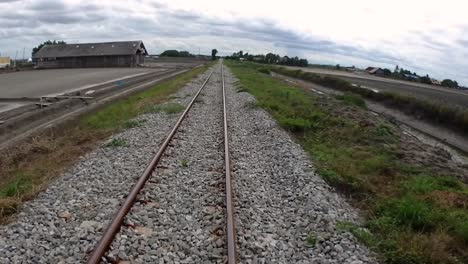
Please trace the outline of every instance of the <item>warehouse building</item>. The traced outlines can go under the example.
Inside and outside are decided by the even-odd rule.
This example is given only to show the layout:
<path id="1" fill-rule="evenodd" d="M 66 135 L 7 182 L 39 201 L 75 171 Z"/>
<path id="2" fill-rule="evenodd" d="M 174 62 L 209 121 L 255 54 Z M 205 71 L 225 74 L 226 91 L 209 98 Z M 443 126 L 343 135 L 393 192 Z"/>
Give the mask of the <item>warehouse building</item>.
<path id="1" fill-rule="evenodd" d="M 33 60 L 39 68 L 78 68 L 101 67 L 135 67 L 144 63 L 144 58 L 148 53 L 142 41 L 123 41 L 119 42 L 91 43 L 69 44 L 46 45 L 33 55 Z"/>

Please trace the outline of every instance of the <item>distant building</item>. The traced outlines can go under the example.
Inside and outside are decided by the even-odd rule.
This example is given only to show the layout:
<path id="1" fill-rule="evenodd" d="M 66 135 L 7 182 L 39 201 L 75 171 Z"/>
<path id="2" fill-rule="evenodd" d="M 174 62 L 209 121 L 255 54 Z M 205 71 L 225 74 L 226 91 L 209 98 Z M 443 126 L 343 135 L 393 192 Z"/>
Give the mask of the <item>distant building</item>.
<path id="1" fill-rule="evenodd" d="M 261 61 L 265 59 L 266 58 L 262 55 L 257 55 L 253 57 L 253 61 Z"/>
<path id="2" fill-rule="evenodd" d="M 77 68 L 100 67 L 134 67 L 144 63 L 144 58 L 148 53 L 142 41 L 123 41 L 119 42 L 91 43 L 69 44 L 45 45 L 32 57 L 39 68 Z"/>
<path id="3" fill-rule="evenodd" d="M 404 74 L 405 78 L 412 80 L 418 80 L 419 78 L 419 76 L 418 75 L 410 74 Z"/>
<path id="4" fill-rule="evenodd" d="M 441 85 L 441 82 L 435 79 L 431 79 L 431 83 L 435 85 Z"/>
<path id="5" fill-rule="evenodd" d="M 0 68 L 5 68 L 9 67 L 11 63 L 11 59 L 8 57 L 0 57 Z"/>
<path id="6" fill-rule="evenodd" d="M 378 76 L 382 76 L 380 77 L 384 76 L 384 70 L 380 68 L 376 67 L 368 67 L 367 69 L 366 67 L 366 72 L 370 74 L 371 74 Z"/>

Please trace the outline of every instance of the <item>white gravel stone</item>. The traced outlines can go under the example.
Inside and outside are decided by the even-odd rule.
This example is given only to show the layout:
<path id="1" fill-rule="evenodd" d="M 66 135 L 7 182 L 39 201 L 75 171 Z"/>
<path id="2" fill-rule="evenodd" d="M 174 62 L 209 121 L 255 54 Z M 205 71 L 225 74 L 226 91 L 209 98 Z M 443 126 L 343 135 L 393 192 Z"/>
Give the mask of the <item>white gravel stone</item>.
<path id="1" fill-rule="evenodd" d="M 234 163 L 233 172 L 234 189 L 236 198 L 236 221 L 238 236 L 238 250 L 240 261 L 244 263 L 350 263 L 358 261 L 362 263 L 376 263 L 375 259 L 366 247 L 360 245 L 350 233 L 337 231 L 335 226 L 338 221 L 358 222 L 358 213 L 316 174 L 309 158 L 299 145 L 263 110 L 253 107 L 256 98 L 245 92 L 236 92 L 235 84 L 238 80 L 226 69 L 227 98 L 229 113 L 231 159 Z M 317 235 L 317 244 L 313 246 L 307 244 L 307 237 L 311 234 Z M 345 254 L 344 248 L 348 249 Z"/>
<path id="2" fill-rule="evenodd" d="M 225 68 L 234 195 L 235 201 L 238 254 L 241 263 L 376 263 L 374 256 L 349 233 L 336 230 L 337 221 L 359 222 L 358 213 L 316 174 L 307 154 L 274 121 L 264 110 L 251 107 L 255 99 L 249 94 L 236 92 L 234 85 L 237 79 Z M 214 66 L 215 72 L 176 135 L 157 169 L 142 191 L 125 221 L 133 224 L 135 228 L 123 227 L 108 252 L 109 260 L 117 258 L 132 263 L 222 263 L 226 260 L 223 155 L 222 101 L 219 66 Z M 99 239 L 105 226 L 172 127 L 179 114 L 150 113 L 136 118 L 144 121 L 142 126 L 126 130 L 108 139 L 125 139 L 129 145 L 122 147 L 101 147 L 87 155 L 35 199 L 26 204 L 13 222 L 0 228 L 0 263 L 83 263 L 87 254 Z M 172 101 L 186 105 L 210 72 L 206 72 L 180 90 Z M 307 237 L 312 233 L 316 235 L 316 245 L 307 245 Z"/>
<path id="3" fill-rule="evenodd" d="M 54 182 L 34 200 L 26 203 L 11 223 L 0 227 L 0 263 L 83 263 L 87 253 L 92 249 L 102 233 L 104 228 L 123 199 L 128 193 L 132 185 L 140 175 L 178 118 L 179 114 L 152 113 L 139 116 L 136 120 L 142 121 L 141 126 L 126 130 L 103 142 L 103 146 L 82 157 L 80 161 Z M 186 85 L 183 89 L 176 93 L 173 101 L 186 105 L 208 75 L 206 72 Z M 104 147 L 106 143 L 118 138 L 126 140 L 129 145 L 122 147 Z M 62 217 L 64 212 L 68 212 L 71 216 L 68 221 Z"/>

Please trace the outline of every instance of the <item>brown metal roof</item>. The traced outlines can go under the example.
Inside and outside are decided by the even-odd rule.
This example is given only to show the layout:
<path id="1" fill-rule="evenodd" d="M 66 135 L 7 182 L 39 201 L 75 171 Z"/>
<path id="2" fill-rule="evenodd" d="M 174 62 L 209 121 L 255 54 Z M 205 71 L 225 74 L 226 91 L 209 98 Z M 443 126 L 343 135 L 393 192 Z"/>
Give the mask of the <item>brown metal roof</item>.
<path id="1" fill-rule="evenodd" d="M 34 58 L 45 58 L 70 57 L 93 56 L 125 55 L 132 55 L 136 54 L 139 49 L 142 55 L 148 54 L 146 49 L 142 41 L 127 41 L 115 42 L 93 43 L 64 44 L 50 45 L 46 45 L 41 48 L 34 56 Z"/>

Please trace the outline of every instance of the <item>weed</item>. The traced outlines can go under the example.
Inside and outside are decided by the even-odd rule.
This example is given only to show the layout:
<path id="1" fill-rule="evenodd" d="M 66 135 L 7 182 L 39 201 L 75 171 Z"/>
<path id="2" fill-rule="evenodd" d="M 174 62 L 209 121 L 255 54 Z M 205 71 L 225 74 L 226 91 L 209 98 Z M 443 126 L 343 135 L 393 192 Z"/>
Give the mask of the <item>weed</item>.
<path id="1" fill-rule="evenodd" d="M 255 109 L 259 107 L 259 106 L 258 102 L 254 101 L 249 101 L 245 103 L 245 108 L 251 109 Z"/>
<path id="2" fill-rule="evenodd" d="M 280 125 L 285 128 L 292 132 L 303 132 L 312 127 L 312 125 L 310 121 L 306 119 L 298 117 L 283 117 L 278 120 Z"/>
<path id="3" fill-rule="evenodd" d="M 366 108 L 366 104 L 362 97 L 359 95 L 354 94 L 349 92 L 347 92 L 342 95 L 337 95 L 336 97 L 337 99 L 342 101 L 349 105 L 354 105 L 359 107 Z"/>
<path id="4" fill-rule="evenodd" d="M 266 68 L 261 68 L 257 70 L 262 73 L 270 75 L 268 74 L 270 74 L 270 70 Z"/>
<path id="5" fill-rule="evenodd" d="M 235 90 L 239 93 L 245 92 L 249 92 L 248 91 L 245 87 L 241 86 L 240 86 Z"/>
<path id="6" fill-rule="evenodd" d="M 416 176 L 409 180 L 404 182 L 402 185 L 404 190 L 408 193 L 421 194 L 426 194 L 438 190 L 459 190 L 459 191 L 463 189 L 463 184 L 459 181 L 451 177 L 441 176 L 433 177 L 435 176 L 429 176 L 419 175 L 421 176 Z"/>
<path id="7" fill-rule="evenodd" d="M 384 202 L 381 206 L 379 210 L 380 214 L 395 219 L 397 224 L 409 227 L 416 231 L 429 231 L 434 228 L 439 217 L 438 213 L 429 203 L 416 198 L 416 197 L 411 195 L 407 195 L 400 198 L 394 198 Z"/>
<path id="8" fill-rule="evenodd" d="M 109 147 L 117 147 L 128 146 L 128 144 L 126 140 L 122 139 L 113 139 L 104 146 Z"/>
<path id="9" fill-rule="evenodd" d="M 181 166 L 184 167 L 188 167 L 188 161 L 189 160 L 183 159 L 181 161 Z"/>
<path id="10" fill-rule="evenodd" d="M 23 193 L 31 187 L 31 181 L 26 179 L 27 178 L 19 178 L 11 182 L 1 189 L 0 190 L 0 197 L 14 197 L 19 195 Z"/>
<path id="11" fill-rule="evenodd" d="M 153 107 L 152 107 L 150 111 L 156 113 L 163 112 L 167 114 L 172 114 L 182 112 L 185 108 L 184 106 L 178 103 L 166 103 L 168 104 L 157 105 Z"/>
<path id="12" fill-rule="evenodd" d="M 310 233 L 307 238 L 307 243 L 311 246 L 315 246 L 317 242 L 317 235 L 314 233 Z"/>
<path id="13" fill-rule="evenodd" d="M 377 240 L 373 234 L 368 231 L 368 230 L 353 223 L 344 221 L 345 222 L 337 222 L 336 227 L 338 230 L 347 231 L 351 233 L 360 241 L 366 245 L 370 247 L 374 247 L 376 246 Z"/>
<path id="14" fill-rule="evenodd" d="M 129 120 L 125 122 L 124 125 L 125 128 L 130 128 L 141 127 L 144 122 L 146 122 L 146 120 Z"/>

